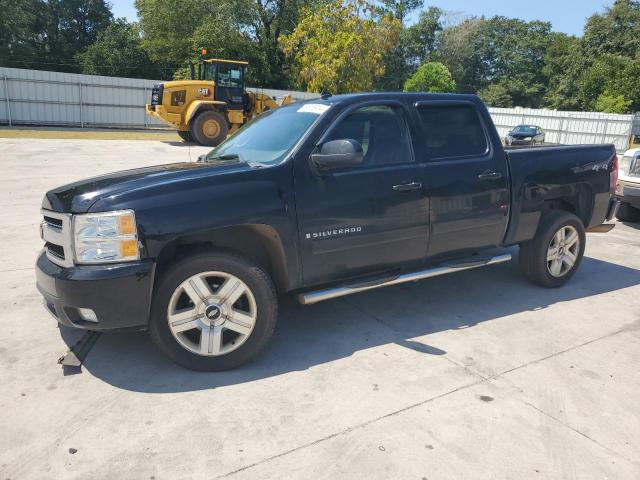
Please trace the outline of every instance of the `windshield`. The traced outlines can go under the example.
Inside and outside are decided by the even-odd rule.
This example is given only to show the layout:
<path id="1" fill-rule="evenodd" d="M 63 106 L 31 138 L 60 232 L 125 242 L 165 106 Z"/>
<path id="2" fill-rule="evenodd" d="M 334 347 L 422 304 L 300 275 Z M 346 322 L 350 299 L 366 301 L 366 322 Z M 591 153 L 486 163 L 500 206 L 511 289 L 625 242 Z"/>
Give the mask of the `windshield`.
<path id="1" fill-rule="evenodd" d="M 512 131 L 512 133 L 520 133 L 532 135 L 535 135 L 536 130 L 536 126 L 526 126 L 522 125 L 515 127 Z"/>
<path id="2" fill-rule="evenodd" d="M 329 108 L 329 105 L 318 103 L 307 103 L 305 104 L 294 104 L 278 108 L 264 113 L 250 122 L 212 151 L 206 156 L 206 160 L 227 159 L 238 159 L 244 162 L 254 162 L 264 164 L 274 164 L 279 163 L 320 115 Z"/>

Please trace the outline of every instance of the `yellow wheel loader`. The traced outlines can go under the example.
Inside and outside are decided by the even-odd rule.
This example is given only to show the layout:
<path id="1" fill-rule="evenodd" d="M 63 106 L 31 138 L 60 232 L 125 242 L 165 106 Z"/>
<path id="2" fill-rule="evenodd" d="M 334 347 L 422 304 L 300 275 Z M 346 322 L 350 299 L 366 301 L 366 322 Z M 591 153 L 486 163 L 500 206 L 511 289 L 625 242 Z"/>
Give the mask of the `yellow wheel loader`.
<path id="1" fill-rule="evenodd" d="M 197 80 L 193 63 L 190 67 L 191 80 L 171 81 L 154 85 L 151 98 L 151 103 L 146 105 L 146 113 L 177 129 L 178 133 L 183 140 L 188 141 L 192 140 L 202 145 L 215 146 L 225 140 L 227 136 L 252 118 L 266 111 L 292 102 L 292 98 L 289 94 L 279 101 L 265 94 L 247 91 L 245 87 L 245 75 L 248 62 L 217 59 L 200 59 L 198 63 Z"/>

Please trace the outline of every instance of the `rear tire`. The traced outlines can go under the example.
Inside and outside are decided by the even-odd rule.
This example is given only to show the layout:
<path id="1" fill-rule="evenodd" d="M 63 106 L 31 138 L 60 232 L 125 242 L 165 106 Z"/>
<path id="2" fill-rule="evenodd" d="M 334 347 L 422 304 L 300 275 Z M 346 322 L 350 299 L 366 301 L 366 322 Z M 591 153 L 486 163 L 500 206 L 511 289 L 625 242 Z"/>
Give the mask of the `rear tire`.
<path id="1" fill-rule="evenodd" d="M 618 211 L 616 215 L 619 220 L 627 222 L 636 222 L 640 221 L 640 209 L 633 207 L 627 203 L 621 203 L 619 207 Z"/>
<path id="2" fill-rule="evenodd" d="M 228 134 L 228 127 L 226 118 L 219 112 L 211 110 L 200 112 L 191 123 L 190 131 L 192 136 L 199 144 L 207 146 L 217 146 L 225 140 Z"/>
<path id="3" fill-rule="evenodd" d="M 520 244 L 519 262 L 524 275 L 533 283 L 548 288 L 556 288 L 562 286 L 574 275 L 580 264 L 584 253 L 586 237 L 583 222 L 572 213 L 557 210 L 546 213 L 542 218 L 535 237 L 531 240 Z"/>
<path id="4" fill-rule="evenodd" d="M 275 288 L 269 276 L 258 266 L 235 254 L 211 251 L 191 256 L 183 259 L 169 268 L 160 281 L 154 293 L 149 329 L 151 338 L 158 348 L 175 362 L 189 369 L 201 371 L 219 371 L 233 369 L 250 360 L 259 353 L 269 340 L 274 330 L 277 317 L 277 300 Z"/>

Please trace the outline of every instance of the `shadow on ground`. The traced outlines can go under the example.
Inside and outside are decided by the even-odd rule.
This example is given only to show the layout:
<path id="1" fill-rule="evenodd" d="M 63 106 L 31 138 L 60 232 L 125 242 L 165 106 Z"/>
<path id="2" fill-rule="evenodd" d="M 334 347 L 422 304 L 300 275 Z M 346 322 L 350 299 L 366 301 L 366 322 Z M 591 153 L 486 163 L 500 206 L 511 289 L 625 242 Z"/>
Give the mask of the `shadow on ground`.
<path id="1" fill-rule="evenodd" d="M 358 351 L 385 344 L 394 343 L 428 355 L 445 355 L 447 351 L 411 339 L 442 331 L 470 328 L 480 323 L 521 312 L 543 309 L 553 304 L 618 290 L 640 284 L 640 270 L 592 258 L 585 257 L 579 271 L 571 281 L 562 288 L 549 290 L 531 285 L 521 276 L 516 262 L 457 273 L 412 284 L 406 284 L 367 292 L 310 306 L 301 306 L 289 297 L 281 298 L 280 315 L 275 334 L 265 351 L 251 363 L 234 371 L 218 373 L 197 373 L 178 367 L 158 352 L 144 332 L 103 334 L 83 365 L 93 375 L 119 388 L 134 391 L 160 393 L 200 390 L 242 383 L 307 369 L 314 366 L 349 356 Z M 61 327 L 62 338 L 71 346 L 81 334 L 76 331 Z"/>

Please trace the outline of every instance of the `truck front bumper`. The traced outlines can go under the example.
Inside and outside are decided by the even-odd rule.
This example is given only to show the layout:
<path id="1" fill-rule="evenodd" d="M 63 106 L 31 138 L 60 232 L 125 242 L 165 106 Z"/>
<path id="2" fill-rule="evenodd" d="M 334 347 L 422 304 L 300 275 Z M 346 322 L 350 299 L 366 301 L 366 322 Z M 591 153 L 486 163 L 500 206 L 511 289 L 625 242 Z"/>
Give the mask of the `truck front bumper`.
<path id="1" fill-rule="evenodd" d="M 616 190 L 616 196 L 621 202 L 629 204 L 636 208 L 640 208 L 640 178 L 638 182 L 631 182 L 624 179 L 619 179 Z"/>
<path id="2" fill-rule="evenodd" d="M 46 309 L 62 324 L 76 328 L 100 331 L 134 328 L 143 329 L 148 325 L 149 312 L 155 265 L 152 261 L 145 261 L 108 265 L 61 267 L 51 262 L 43 251 L 39 256 L 36 263 L 36 286 L 44 298 Z"/>
<path id="3" fill-rule="evenodd" d="M 169 113 L 163 105 L 156 105 L 146 104 L 145 109 L 147 114 L 159 120 L 176 128 L 179 128 L 182 120 L 180 114 Z"/>

